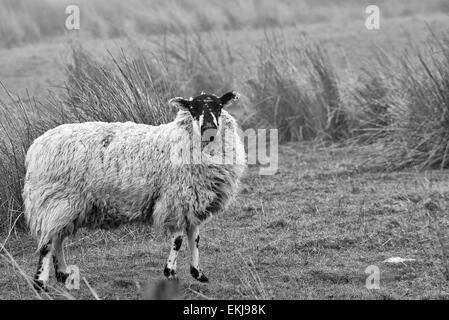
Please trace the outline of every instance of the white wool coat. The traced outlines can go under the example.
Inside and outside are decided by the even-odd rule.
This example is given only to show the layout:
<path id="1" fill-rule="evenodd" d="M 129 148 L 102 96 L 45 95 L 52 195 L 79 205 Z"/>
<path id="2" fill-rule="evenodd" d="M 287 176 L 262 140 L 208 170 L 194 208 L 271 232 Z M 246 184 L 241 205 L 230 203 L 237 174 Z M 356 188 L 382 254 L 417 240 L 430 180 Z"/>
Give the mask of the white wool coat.
<path id="1" fill-rule="evenodd" d="M 198 225 L 214 215 L 224 210 L 237 193 L 240 180 L 246 168 L 245 154 L 235 119 L 223 109 L 217 138 L 205 147 L 200 158 L 178 157 L 182 150 L 193 156 L 199 156 L 192 139 L 195 135 L 190 114 L 186 111 L 179 111 L 174 121 L 159 126 L 131 123 L 115 123 L 91 122 L 62 125 L 48 131 L 34 141 L 27 152 L 26 161 L 26 174 L 23 193 L 26 220 L 32 234 L 37 238 L 39 249 L 55 237 L 62 237 L 72 234 L 81 227 L 94 228 L 112 228 L 128 222 L 145 222 L 170 232 L 184 230 L 190 225 Z M 224 154 L 232 153 L 232 163 L 216 161 Z M 231 139 L 220 139 L 223 135 Z"/>

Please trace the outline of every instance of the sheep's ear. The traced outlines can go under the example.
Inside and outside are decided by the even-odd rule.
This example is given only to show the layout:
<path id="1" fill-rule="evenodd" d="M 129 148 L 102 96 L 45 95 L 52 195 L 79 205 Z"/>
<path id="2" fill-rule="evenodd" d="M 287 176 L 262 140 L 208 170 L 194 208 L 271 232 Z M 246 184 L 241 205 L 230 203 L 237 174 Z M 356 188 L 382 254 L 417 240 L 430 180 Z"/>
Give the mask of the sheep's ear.
<path id="1" fill-rule="evenodd" d="M 240 94 L 237 92 L 236 91 L 232 91 L 225 94 L 221 97 L 220 98 L 223 107 L 225 107 L 229 106 L 232 102 L 237 100 L 240 98 Z"/>
<path id="2" fill-rule="evenodd" d="M 182 110 L 189 110 L 191 100 L 185 99 L 181 97 L 176 97 L 169 100 L 169 105 L 175 107 L 176 107 Z"/>

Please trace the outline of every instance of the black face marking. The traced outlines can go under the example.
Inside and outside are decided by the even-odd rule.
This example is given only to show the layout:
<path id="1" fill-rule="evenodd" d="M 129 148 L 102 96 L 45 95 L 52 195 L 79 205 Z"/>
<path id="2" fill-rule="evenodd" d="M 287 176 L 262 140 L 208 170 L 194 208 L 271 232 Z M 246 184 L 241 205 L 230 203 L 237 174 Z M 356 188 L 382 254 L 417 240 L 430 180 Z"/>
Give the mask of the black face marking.
<path id="1" fill-rule="evenodd" d="M 217 118 L 221 115 L 221 111 L 223 107 L 223 105 L 219 97 L 209 94 L 203 94 L 196 97 L 190 102 L 189 106 L 189 110 L 195 120 L 199 120 L 200 115 L 204 115 L 208 120 L 212 121 L 211 113 L 213 113 Z"/>
<path id="2" fill-rule="evenodd" d="M 182 236 L 179 236 L 175 238 L 174 243 L 174 248 L 172 248 L 176 251 L 179 251 L 182 244 Z"/>
<path id="3" fill-rule="evenodd" d="M 171 105 L 176 106 L 182 110 L 188 110 L 196 123 L 200 125 L 199 131 L 200 130 L 202 138 L 202 147 L 215 140 L 219 124 L 219 120 L 222 113 L 222 109 L 227 106 L 233 101 L 238 100 L 240 95 L 237 92 L 233 91 L 227 93 L 220 97 L 213 94 L 207 94 L 203 92 L 198 96 L 188 100 L 181 97 L 177 97 L 170 100 Z"/>
<path id="4" fill-rule="evenodd" d="M 216 130 L 218 126 L 218 119 L 220 118 L 223 106 L 222 102 L 219 97 L 211 94 L 202 94 L 194 98 L 189 104 L 189 110 L 194 120 L 199 121 L 202 119 L 201 127 L 201 131 L 202 135 L 206 130 Z M 213 134 L 210 135 L 213 136 Z"/>

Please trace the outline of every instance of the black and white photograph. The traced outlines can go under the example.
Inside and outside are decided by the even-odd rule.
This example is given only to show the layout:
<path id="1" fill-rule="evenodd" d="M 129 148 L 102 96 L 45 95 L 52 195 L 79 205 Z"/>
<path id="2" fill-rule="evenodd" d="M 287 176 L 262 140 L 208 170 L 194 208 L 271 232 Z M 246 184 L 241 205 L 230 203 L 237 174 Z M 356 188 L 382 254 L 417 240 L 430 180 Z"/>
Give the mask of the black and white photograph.
<path id="1" fill-rule="evenodd" d="M 449 288 L 449 0 L 0 0 L 0 300 L 178 300 L 171 312 L 184 316 L 256 318 L 273 314 L 268 301 L 305 300 L 448 300 Z M 214 301 L 234 301 L 226 306 Z"/>

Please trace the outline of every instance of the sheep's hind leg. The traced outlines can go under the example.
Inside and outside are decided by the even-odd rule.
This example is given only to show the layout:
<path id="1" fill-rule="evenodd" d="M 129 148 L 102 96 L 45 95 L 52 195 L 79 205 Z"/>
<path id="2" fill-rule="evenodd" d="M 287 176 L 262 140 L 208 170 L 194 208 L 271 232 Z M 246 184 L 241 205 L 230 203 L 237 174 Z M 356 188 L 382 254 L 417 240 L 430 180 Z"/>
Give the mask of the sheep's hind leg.
<path id="1" fill-rule="evenodd" d="M 62 237 L 57 237 L 53 242 L 54 246 L 54 250 L 53 261 L 55 271 L 55 275 L 58 282 L 65 283 L 65 282 L 69 275 L 66 271 L 66 267 L 67 268 L 64 256 L 63 247 L 64 238 Z"/>
<path id="2" fill-rule="evenodd" d="M 164 270 L 164 275 L 169 279 L 176 279 L 177 256 L 182 244 L 182 239 L 183 233 L 181 232 L 176 232 L 172 234 L 171 239 L 171 248 L 169 256 L 166 264 Z"/>
<path id="3" fill-rule="evenodd" d="M 208 282 L 209 280 L 199 268 L 199 242 L 200 238 L 199 233 L 199 226 L 190 226 L 187 230 L 188 239 L 191 256 L 190 274 L 196 279 L 201 282 Z"/>
<path id="4" fill-rule="evenodd" d="M 50 242 L 43 247 L 42 247 L 39 253 L 40 255 L 38 263 L 38 267 L 36 273 L 34 277 L 34 288 L 39 292 L 43 290 L 47 292 L 47 286 L 49 278 L 51 263 L 53 252 L 53 246 L 52 242 Z"/>

